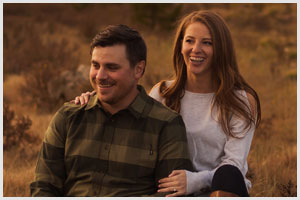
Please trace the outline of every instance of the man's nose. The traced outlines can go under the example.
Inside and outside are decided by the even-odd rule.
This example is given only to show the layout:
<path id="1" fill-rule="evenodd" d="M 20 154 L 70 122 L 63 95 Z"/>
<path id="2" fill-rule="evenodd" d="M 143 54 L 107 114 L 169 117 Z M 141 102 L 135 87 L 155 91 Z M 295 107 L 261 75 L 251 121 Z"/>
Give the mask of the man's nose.
<path id="1" fill-rule="evenodd" d="M 96 78 L 100 80 L 101 79 L 106 79 L 107 77 L 108 76 L 106 71 L 104 67 L 100 67 L 97 72 Z"/>

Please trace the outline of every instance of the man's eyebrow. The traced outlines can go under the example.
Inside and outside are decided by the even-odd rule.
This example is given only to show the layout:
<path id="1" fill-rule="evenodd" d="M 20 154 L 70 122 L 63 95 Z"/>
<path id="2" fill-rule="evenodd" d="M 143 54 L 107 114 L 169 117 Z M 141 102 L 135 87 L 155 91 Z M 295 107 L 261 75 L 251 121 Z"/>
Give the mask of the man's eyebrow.
<path id="1" fill-rule="evenodd" d="M 91 60 L 91 63 L 94 64 L 99 64 L 99 63 L 93 60 Z"/>
<path id="2" fill-rule="evenodd" d="M 107 67 L 120 67 L 120 65 L 116 63 L 105 63 L 103 64 Z M 97 61 L 93 60 L 91 60 L 91 64 L 99 65 L 99 63 Z"/>
<path id="3" fill-rule="evenodd" d="M 116 63 L 105 63 L 105 66 L 110 67 L 120 67 L 120 65 Z"/>

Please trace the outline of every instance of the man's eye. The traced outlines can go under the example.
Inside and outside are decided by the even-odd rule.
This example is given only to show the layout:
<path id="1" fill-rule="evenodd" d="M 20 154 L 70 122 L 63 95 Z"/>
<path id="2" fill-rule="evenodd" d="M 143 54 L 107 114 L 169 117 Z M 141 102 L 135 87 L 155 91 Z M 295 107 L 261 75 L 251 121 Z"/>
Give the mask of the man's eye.
<path id="1" fill-rule="evenodd" d="M 99 68 L 99 65 L 95 63 L 92 64 L 93 68 L 97 68 L 95 69 Z"/>
<path id="2" fill-rule="evenodd" d="M 114 71 L 118 69 L 118 66 L 108 66 L 108 69 Z"/>

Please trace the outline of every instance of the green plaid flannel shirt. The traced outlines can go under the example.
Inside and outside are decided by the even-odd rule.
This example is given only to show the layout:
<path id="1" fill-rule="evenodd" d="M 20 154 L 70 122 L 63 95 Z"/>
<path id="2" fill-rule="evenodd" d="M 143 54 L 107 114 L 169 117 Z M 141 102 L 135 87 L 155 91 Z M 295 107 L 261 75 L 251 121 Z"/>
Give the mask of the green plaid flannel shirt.
<path id="1" fill-rule="evenodd" d="M 168 176 L 172 170 L 179 169 L 191 170 L 192 166 L 189 157 L 184 123 L 180 115 L 148 96 L 142 86 L 137 86 L 140 92 L 131 104 L 125 109 L 111 115 L 105 111 L 99 102 L 97 95 L 92 96 L 85 106 L 76 105 L 71 103 L 65 103 L 54 116 L 46 132 L 38 158 L 35 174 L 35 180 L 30 186 L 32 196 L 163 196 L 167 193 L 157 193 L 159 179 Z"/>

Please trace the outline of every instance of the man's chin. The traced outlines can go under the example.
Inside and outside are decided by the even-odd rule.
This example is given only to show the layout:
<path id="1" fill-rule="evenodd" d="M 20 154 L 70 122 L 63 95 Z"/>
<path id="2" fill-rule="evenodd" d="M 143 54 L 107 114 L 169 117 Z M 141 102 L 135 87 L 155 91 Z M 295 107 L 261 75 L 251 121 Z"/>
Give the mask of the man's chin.
<path id="1" fill-rule="evenodd" d="M 98 95 L 98 98 L 102 104 L 105 103 L 103 104 L 113 105 L 114 103 L 113 99 L 108 97 L 106 97 L 102 95 Z"/>

